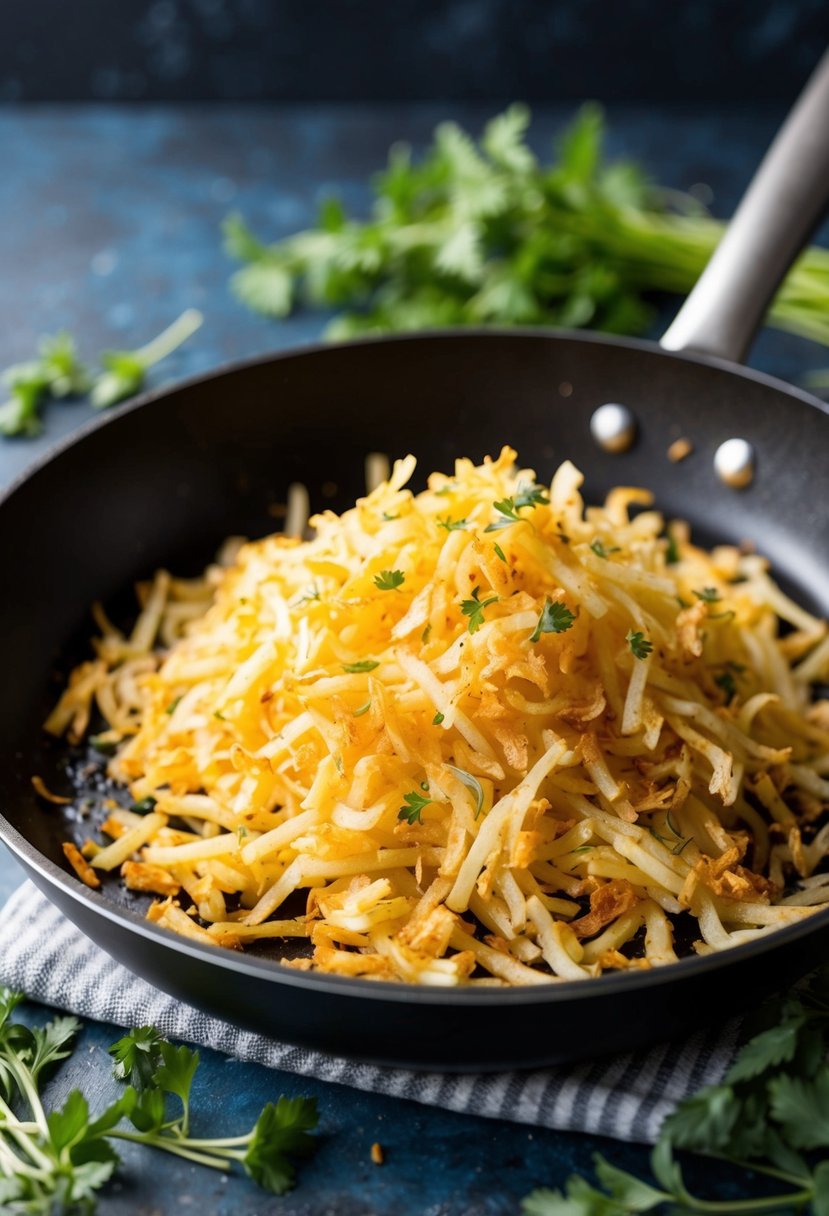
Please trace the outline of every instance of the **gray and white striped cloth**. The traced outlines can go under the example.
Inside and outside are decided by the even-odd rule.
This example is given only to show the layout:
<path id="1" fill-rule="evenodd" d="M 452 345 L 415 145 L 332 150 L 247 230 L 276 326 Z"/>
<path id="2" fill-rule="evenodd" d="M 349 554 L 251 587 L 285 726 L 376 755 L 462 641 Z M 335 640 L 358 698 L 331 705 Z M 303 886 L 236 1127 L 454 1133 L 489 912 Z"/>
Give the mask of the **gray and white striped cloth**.
<path id="1" fill-rule="evenodd" d="M 0 911 L 0 982 L 25 992 L 32 999 L 85 1017 L 126 1026 L 153 1024 L 167 1036 L 204 1046 L 277 1069 L 459 1111 L 551 1128 L 602 1134 L 624 1140 L 653 1142 L 663 1119 L 679 1100 L 706 1084 L 719 1082 L 735 1052 L 737 1022 L 683 1042 L 660 1046 L 649 1051 L 563 1068 L 475 1075 L 428 1073 L 378 1067 L 295 1047 L 239 1029 L 181 1003 L 133 975 L 84 936 L 29 882 L 23 884 Z"/>

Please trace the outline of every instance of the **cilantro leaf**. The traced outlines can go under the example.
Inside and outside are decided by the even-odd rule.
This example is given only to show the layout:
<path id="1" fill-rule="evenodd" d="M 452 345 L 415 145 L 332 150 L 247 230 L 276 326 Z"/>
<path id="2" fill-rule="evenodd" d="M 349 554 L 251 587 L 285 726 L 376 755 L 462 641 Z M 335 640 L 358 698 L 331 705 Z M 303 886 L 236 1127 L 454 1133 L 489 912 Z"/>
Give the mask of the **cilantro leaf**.
<path id="1" fill-rule="evenodd" d="M 781 1126 L 787 1141 L 796 1149 L 807 1149 L 829 1148 L 829 1065 L 823 1064 L 814 1077 L 809 1079 L 783 1075 L 773 1078 L 769 1084 L 770 1106 L 772 1115 Z"/>
<path id="2" fill-rule="evenodd" d="M 267 1104 L 255 1125 L 252 1139 L 244 1158 L 244 1168 L 251 1178 L 267 1191 L 280 1196 L 295 1186 L 295 1168 L 289 1158 L 308 1156 L 315 1149 L 315 1139 L 311 1134 L 317 1127 L 318 1117 L 315 1099 L 303 1097 L 288 1099 L 282 1096 L 276 1104 Z"/>
<path id="3" fill-rule="evenodd" d="M 599 557 L 607 560 L 612 553 L 620 552 L 619 547 L 615 546 L 608 547 L 599 539 L 595 539 L 590 545 L 590 549 Z"/>
<path id="4" fill-rule="evenodd" d="M 432 720 L 432 725 L 438 726 L 442 724 L 446 716 L 441 712 L 439 711 L 435 713 L 435 714 Z"/>
<path id="5" fill-rule="evenodd" d="M 162 1062 L 161 1048 L 162 1036 L 152 1026 L 141 1026 L 131 1030 L 108 1049 L 115 1061 L 113 1072 L 116 1079 L 130 1081 L 139 1092 L 153 1085 L 156 1070 Z"/>
<path id="6" fill-rule="evenodd" d="M 153 340 L 143 347 L 130 351 L 111 351 L 102 353 L 100 360 L 103 370 L 95 381 L 90 394 L 90 403 L 97 409 L 107 408 L 137 393 L 143 386 L 147 370 L 171 353 L 194 333 L 202 325 L 203 317 L 196 309 L 189 309 Z"/>
<path id="7" fill-rule="evenodd" d="M 495 595 L 490 597 L 483 601 L 480 600 L 480 587 L 476 586 L 472 593 L 472 598 L 461 602 L 461 613 L 469 618 L 468 629 L 469 633 L 474 634 L 484 622 L 484 610 L 489 606 L 497 602 L 499 597 Z"/>
<path id="8" fill-rule="evenodd" d="M 543 634 L 550 633 L 560 633 L 569 630 L 575 622 L 576 616 L 563 604 L 557 601 L 553 602 L 548 596 L 535 629 L 531 635 L 529 640 L 534 643 L 538 642 Z"/>
<path id="9" fill-rule="evenodd" d="M 492 532 L 503 528 L 512 526 L 516 522 L 520 522 L 520 517 L 517 513 L 515 501 L 513 498 L 507 498 L 494 502 L 493 506 L 502 518 L 491 523 L 486 527 L 485 532 Z"/>
<path id="10" fill-rule="evenodd" d="M 56 1152 L 61 1152 L 81 1139 L 86 1131 L 89 1119 L 88 1103 L 79 1090 L 74 1090 L 69 1093 L 62 1108 L 51 1112 L 47 1118 L 51 1143 Z"/>
<path id="11" fill-rule="evenodd" d="M 154 1074 L 154 1083 L 162 1090 L 178 1097 L 181 1101 L 184 1113 L 182 1122 L 186 1133 L 189 1112 L 190 1094 L 194 1075 L 199 1063 L 199 1053 L 182 1044 L 177 1047 L 163 1040 L 158 1044 L 162 1062 Z"/>
<path id="12" fill-rule="evenodd" d="M 506 564 L 507 560 L 501 547 L 496 542 L 494 545 L 494 551 L 496 555 L 500 560 Z"/>
<path id="13" fill-rule="evenodd" d="M 422 810 L 432 802 L 430 798 L 421 796 L 416 790 L 404 795 L 404 805 L 398 810 L 398 820 L 407 822 L 411 827 L 416 822 L 422 824 Z"/>
<path id="14" fill-rule="evenodd" d="M 640 660 L 646 659 L 653 652 L 653 644 L 645 638 L 643 633 L 639 631 L 629 631 L 626 636 L 626 640 L 634 657 Z"/>
<path id="15" fill-rule="evenodd" d="M 374 584 L 380 590 L 395 590 L 399 588 L 405 580 L 405 574 L 398 570 L 384 570 L 374 578 Z"/>
<path id="16" fill-rule="evenodd" d="M 371 672 L 380 666 L 379 661 L 371 660 L 363 660 L 352 663 L 341 664 L 343 671 L 354 674 Z"/>
<path id="17" fill-rule="evenodd" d="M 439 527 L 449 532 L 457 530 L 465 530 L 468 526 L 469 522 L 467 518 L 461 518 L 454 520 L 448 514 L 444 519 L 438 518 L 437 523 Z"/>
<path id="18" fill-rule="evenodd" d="M 721 597 L 718 591 L 712 587 L 706 587 L 699 590 L 694 590 L 693 593 L 696 598 L 708 604 L 720 602 Z"/>
<path id="19" fill-rule="evenodd" d="M 546 490 L 538 485 L 519 485 L 513 500 L 515 510 L 549 504 L 549 496 Z"/>

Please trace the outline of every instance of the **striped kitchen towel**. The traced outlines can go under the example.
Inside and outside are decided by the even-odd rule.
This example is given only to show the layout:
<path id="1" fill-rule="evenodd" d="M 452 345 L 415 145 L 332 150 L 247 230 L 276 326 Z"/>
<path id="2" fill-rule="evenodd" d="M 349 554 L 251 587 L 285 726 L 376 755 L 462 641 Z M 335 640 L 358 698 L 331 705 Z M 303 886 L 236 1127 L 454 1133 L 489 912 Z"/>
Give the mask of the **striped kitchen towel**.
<path id="1" fill-rule="evenodd" d="M 737 1022 L 679 1043 L 661 1045 L 648 1051 L 568 1067 L 477 1075 L 419 1072 L 374 1066 L 299 1048 L 240 1029 L 183 1004 L 133 975 L 87 938 L 28 881 L 15 892 L 0 912 L 0 982 L 26 993 L 30 998 L 82 1016 L 123 1026 L 152 1024 L 167 1036 L 194 1043 L 281 1070 L 455 1110 L 556 1129 L 589 1132 L 626 1140 L 654 1142 L 662 1121 L 678 1101 L 704 1085 L 719 1082 L 735 1054 Z"/>

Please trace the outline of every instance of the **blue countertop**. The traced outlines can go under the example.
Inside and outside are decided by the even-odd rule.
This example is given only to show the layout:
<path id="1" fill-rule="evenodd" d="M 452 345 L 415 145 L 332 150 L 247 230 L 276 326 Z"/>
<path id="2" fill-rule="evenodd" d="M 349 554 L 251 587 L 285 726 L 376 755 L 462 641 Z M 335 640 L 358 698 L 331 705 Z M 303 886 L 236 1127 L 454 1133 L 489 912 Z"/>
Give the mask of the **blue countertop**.
<path id="1" fill-rule="evenodd" d="M 319 198 L 335 189 L 355 209 L 367 201 L 365 180 L 397 137 L 421 145 L 448 108 L 396 105 L 378 107 L 45 107 L 0 111 L 4 170 L 0 183 L 0 366 L 30 357 L 39 335 L 68 327 L 89 359 L 106 347 L 136 347 L 191 305 L 203 310 L 206 320 L 202 331 L 153 374 L 152 384 L 199 372 L 228 360 L 310 341 L 321 331 L 319 315 L 300 315 L 278 325 L 253 317 L 226 290 L 231 265 L 222 252 L 218 225 L 229 210 L 240 209 L 263 236 L 279 236 L 311 222 Z M 126 1151 L 123 1177 L 101 1198 L 101 1216 L 165 1216 L 197 1209 L 220 1216 L 282 1213 L 286 1216 L 370 1216 L 403 1212 L 444 1216 L 517 1213 L 520 1198 L 536 1185 L 560 1185 L 570 1172 L 588 1171 L 593 1151 L 607 1151 L 616 1164 L 639 1171 L 646 1167 L 647 1149 L 463 1116 L 274 1072 L 205 1052 L 196 1110 L 222 1110 L 222 1131 L 245 1130 L 264 1103 L 282 1092 L 316 1094 L 321 1112 L 322 1147 L 291 1196 L 275 1201 L 241 1178 L 228 1179 L 162 1156 Z M 781 116 L 773 111 L 646 110 L 622 106 L 609 113 L 612 151 L 634 154 L 665 184 L 683 188 L 706 183 L 716 212 L 729 215 Z M 56 1096 L 79 1084 L 93 1100 L 111 1083 L 105 1048 L 117 1035 L 116 1028 L 87 1024 L 77 1053 L 52 1084 Z M 45 434 L 35 440 L 0 441 L 0 487 L 90 415 L 87 405 L 69 402 L 48 409 Z M 829 366 L 829 352 L 790 336 L 764 331 L 754 349 L 751 364 L 794 381 L 810 369 Z M 532 140 L 542 152 L 570 111 L 549 107 L 537 113 Z M 10 856 L 0 856 L 0 898 L 5 898 L 22 877 Z M 455 106 L 449 114 L 476 129 L 491 111 L 484 106 Z M 385 1147 L 386 1164 L 372 1166 L 368 1152 L 376 1140 Z M 741 1179 L 731 1178 L 728 1186 L 739 1195 Z"/>

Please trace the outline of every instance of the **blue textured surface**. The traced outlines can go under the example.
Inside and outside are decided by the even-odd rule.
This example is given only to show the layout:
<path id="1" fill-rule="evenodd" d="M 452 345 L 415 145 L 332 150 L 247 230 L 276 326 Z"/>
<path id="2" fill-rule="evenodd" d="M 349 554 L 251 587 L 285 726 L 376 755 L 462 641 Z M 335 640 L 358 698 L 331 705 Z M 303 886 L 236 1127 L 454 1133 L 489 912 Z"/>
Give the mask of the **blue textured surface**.
<path id="1" fill-rule="evenodd" d="M 443 113 L 432 106 L 369 108 L 77 110 L 0 111 L 4 171 L 0 182 L 0 366 L 29 356 L 38 335 L 68 326 L 91 358 L 103 346 L 133 346 L 145 341 L 188 305 L 205 310 L 204 330 L 156 373 L 155 382 L 207 369 L 227 359 L 291 345 L 317 337 L 321 319 L 303 315 L 278 326 L 253 318 L 225 290 L 230 266 L 221 252 L 217 225 L 230 207 L 242 209 L 262 233 L 280 235 L 309 222 L 321 194 L 336 187 L 355 208 L 366 201 L 365 177 L 382 162 L 388 143 L 401 136 L 420 144 Z M 458 1115 L 283 1075 L 207 1053 L 196 1109 L 221 1117 L 221 1131 L 241 1131 L 265 1102 L 281 1092 L 317 1094 L 322 1112 L 323 1147 L 291 1197 L 273 1202 L 244 1180 L 227 1180 L 162 1157 L 125 1152 L 125 1177 L 100 1203 L 103 1216 L 166 1216 L 198 1209 L 219 1216 L 425 1213 L 435 1216 L 517 1212 L 519 1197 L 538 1184 L 560 1184 L 571 1171 L 588 1169 L 592 1152 L 603 1147 L 619 1165 L 642 1170 L 647 1150 Z M 774 113 L 618 110 L 611 113 L 613 150 L 635 153 L 667 184 L 685 188 L 702 181 L 712 186 L 715 211 L 730 213 L 779 117 Z M 55 1082 L 55 1096 L 80 1083 L 98 1108 L 109 1085 L 105 1046 L 117 1035 L 113 1028 L 88 1025 L 76 1056 Z M 52 406 L 41 439 L 0 443 L 0 485 L 6 484 L 54 441 L 90 415 L 83 403 Z M 829 364 L 829 353 L 793 338 L 766 332 L 756 346 L 751 363 L 785 378 Z M 542 150 L 569 111 L 549 109 L 539 113 L 533 137 Z M 17 866 L 4 854 L 0 859 L 0 898 L 20 880 Z M 482 108 L 464 107 L 455 115 L 475 128 L 486 115 Z M 375 1168 L 368 1158 L 374 1140 L 386 1147 L 387 1163 Z M 739 1178 L 728 1183 L 739 1194 Z"/>

